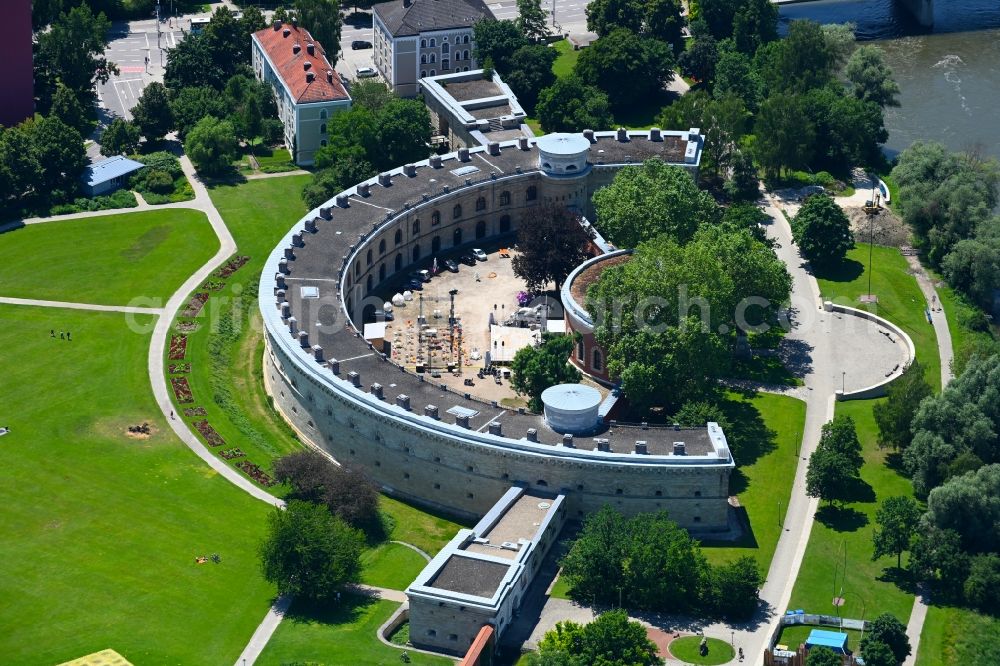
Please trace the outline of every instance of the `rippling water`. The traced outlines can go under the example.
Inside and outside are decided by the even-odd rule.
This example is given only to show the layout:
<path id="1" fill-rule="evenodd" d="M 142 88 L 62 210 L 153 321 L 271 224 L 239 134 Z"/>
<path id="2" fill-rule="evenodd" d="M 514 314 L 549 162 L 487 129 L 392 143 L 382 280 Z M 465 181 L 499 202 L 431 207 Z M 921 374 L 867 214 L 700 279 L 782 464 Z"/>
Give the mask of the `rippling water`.
<path id="1" fill-rule="evenodd" d="M 858 39 L 876 39 L 885 52 L 901 89 L 901 107 L 887 110 L 885 122 L 890 134 L 886 147 L 892 155 L 917 140 L 937 140 L 957 151 L 977 146 L 985 153 L 1000 159 L 1000 0 L 935 0 L 935 27 L 931 33 L 917 26 L 893 0 L 823 0 L 780 8 L 782 22 L 805 17 L 823 23 L 856 22 Z"/>

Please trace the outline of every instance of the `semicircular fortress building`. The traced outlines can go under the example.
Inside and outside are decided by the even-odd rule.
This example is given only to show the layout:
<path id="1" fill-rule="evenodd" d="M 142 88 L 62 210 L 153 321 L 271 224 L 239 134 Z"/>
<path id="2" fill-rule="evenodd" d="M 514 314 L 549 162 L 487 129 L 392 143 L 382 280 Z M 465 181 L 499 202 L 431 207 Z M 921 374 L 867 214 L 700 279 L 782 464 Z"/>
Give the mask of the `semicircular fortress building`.
<path id="1" fill-rule="evenodd" d="M 550 135 L 459 151 L 388 171 L 343 192 L 299 220 L 269 256 L 261 278 L 259 300 L 266 333 L 265 382 L 277 408 L 303 437 L 340 460 L 364 468 L 388 493 L 455 514 L 481 517 L 515 484 L 533 492 L 565 495 L 567 518 L 575 518 L 609 504 L 628 514 L 665 509 L 681 525 L 695 532 L 720 532 L 729 529 L 729 477 L 735 465 L 722 429 L 715 423 L 691 429 L 610 422 L 599 407 L 596 421 L 562 413 L 560 430 L 552 429 L 543 416 L 480 399 L 403 368 L 365 339 L 362 329 L 382 308 L 388 288 L 440 253 L 502 239 L 530 221 L 536 206 L 555 201 L 592 217 L 591 195 L 610 182 L 619 168 L 655 156 L 696 173 L 704 139 L 697 130 L 671 132 L 655 129 L 638 132 L 624 130 Z M 593 234 L 602 252 L 615 250 Z"/>

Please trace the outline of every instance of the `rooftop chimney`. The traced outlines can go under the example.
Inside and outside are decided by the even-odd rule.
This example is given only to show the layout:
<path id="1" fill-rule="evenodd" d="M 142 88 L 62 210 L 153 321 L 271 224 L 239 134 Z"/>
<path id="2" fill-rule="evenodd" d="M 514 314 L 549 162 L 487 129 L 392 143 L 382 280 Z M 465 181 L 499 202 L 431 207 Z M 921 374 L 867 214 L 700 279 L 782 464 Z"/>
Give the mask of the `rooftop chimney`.
<path id="1" fill-rule="evenodd" d="M 403 0 L 403 6 L 407 8 L 409 7 L 413 4 L 413 0 Z"/>
<path id="2" fill-rule="evenodd" d="M 289 37 L 291 32 L 290 29 L 286 28 L 285 28 L 282 33 L 284 38 L 285 38 Z"/>
<path id="3" fill-rule="evenodd" d="M 307 72 L 306 75 L 306 79 L 307 83 L 309 83 L 313 82 L 315 78 L 315 74 L 312 72 Z"/>
<path id="4" fill-rule="evenodd" d="M 301 49 L 301 47 L 299 43 L 295 43 L 293 46 L 293 53 L 296 54 L 300 53 Z"/>
<path id="5" fill-rule="evenodd" d="M 292 23 L 293 28 L 297 28 L 297 18 L 293 16 L 291 20 L 291 25 Z"/>
<path id="6" fill-rule="evenodd" d="M 279 19 L 275 19 L 273 23 L 273 29 L 274 31 L 278 31 L 281 27 L 283 22 Z"/>
<path id="7" fill-rule="evenodd" d="M 331 70 L 327 70 L 326 75 L 328 83 L 332 83 L 333 81 L 333 71 Z"/>
<path id="8" fill-rule="evenodd" d="M 307 71 L 309 71 L 310 70 L 312 66 L 312 62 L 307 60 L 303 62 L 303 69 Z"/>
<path id="9" fill-rule="evenodd" d="M 310 56 L 315 54 L 315 45 L 312 43 L 308 43 L 306 49 L 307 47 L 307 52 Z"/>

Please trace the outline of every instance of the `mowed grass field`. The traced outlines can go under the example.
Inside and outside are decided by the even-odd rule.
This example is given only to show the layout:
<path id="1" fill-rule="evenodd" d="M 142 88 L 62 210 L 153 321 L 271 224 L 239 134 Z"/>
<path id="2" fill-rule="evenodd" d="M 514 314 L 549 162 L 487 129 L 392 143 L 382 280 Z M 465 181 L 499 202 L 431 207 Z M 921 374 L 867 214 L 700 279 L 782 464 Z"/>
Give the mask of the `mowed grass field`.
<path id="1" fill-rule="evenodd" d="M 167 209 L 30 225 L 0 234 L 0 296 L 77 302 L 107 305 L 135 305 L 160 308 L 171 294 L 199 267 L 215 254 L 219 247 L 218 240 L 204 214 L 199 211 L 183 209 Z M 154 301 L 132 302 L 138 296 Z"/>
<path id="2" fill-rule="evenodd" d="M 1000 631 L 1000 618 L 992 617 L 973 610 L 953 607 L 930 606 L 926 617 L 916 661 L 917 666 L 960 666 L 968 664 L 1000 664 L 1000 643 L 996 640 Z"/>
<path id="3" fill-rule="evenodd" d="M 293 605 L 256 662 L 258 666 L 283 666 L 287 664 L 311 664 L 317 666 L 393 666 L 400 663 L 401 648 L 389 647 L 378 640 L 376 633 L 379 628 L 392 614 L 400 604 L 383 600 L 374 600 L 352 595 L 343 595 L 341 603 L 317 609 Z M 421 665 L 455 664 L 454 660 L 427 655 L 409 650 L 410 663 Z"/>
<path id="4" fill-rule="evenodd" d="M 0 305 L 0 424 L 10 426 L 11 433 L 0 438 L 0 464 L 4 478 L 0 486 L 0 598 L 0 661 L 9 664 L 53 664 L 111 647 L 136 664 L 232 664 L 266 612 L 274 591 L 260 576 L 256 552 L 268 508 L 218 477 L 172 435 L 153 401 L 145 367 L 149 336 L 128 330 L 127 315 Z M 127 426 L 149 422 L 154 434 L 145 440 L 128 437 Z M 49 337 L 52 328 L 73 330 L 72 342 Z M 196 556 L 219 553 L 222 563 L 195 564 Z M 148 324 L 149 317 L 137 317 L 138 323 Z"/>
<path id="5" fill-rule="evenodd" d="M 421 555 L 412 549 L 400 544 L 387 542 L 365 552 L 362 556 L 363 569 L 361 582 L 372 586 L 400 590 L 405 590 L 427 563 Z"/>
<path id="6" fill-rule="evenodd" d="M 872 562 L 872 536 L 878 503 L 891 496 L 912 495 L 911 481 L 885 464 L 887 451 L 877 448 L 877 428 L 871 413 L 876 400 L 837 403 L 837 413 L 851 416 L 856 423 L 865 461 L 861 471 L 864 489 L 854 500 L 833 508 L 822 502 L 811 531 L 809 543 L 790 600 L 789 609 L 804 609 L 807 613 L 836 614 L 832 601 L 835 596 L 844 596 L 845 602 L 840 612 L 843 617 L 870 619 L 883 612 L 890 612 L 906 624 L 912 608 L 913 596 L 906 574 L 896 568 L 896 557 L 886 557 Z"/>
<path id="7" fill-rule="evenodd" d="M 868 271 L 869 245 L 859 243 L 856 248 L 849 252 L 846 260 L 837 269 L 817 273 L 817 278 L 823 298 L 856 308 L 866 309 L 892 322 L 907 332 L 916 347 L 917 358 L 925 370 L 925 379 L 940 392 L 940 359 L 934 327 L 925 319 L 924 308 L 928 305 L 914 277 L 909 272 L 909 264 L 896 248 L 875 246 L 872 250 L 872 291 L 878 298 L 878 304 L 865 305 L 858 302 L 858 298 L 868 292 Z"/>

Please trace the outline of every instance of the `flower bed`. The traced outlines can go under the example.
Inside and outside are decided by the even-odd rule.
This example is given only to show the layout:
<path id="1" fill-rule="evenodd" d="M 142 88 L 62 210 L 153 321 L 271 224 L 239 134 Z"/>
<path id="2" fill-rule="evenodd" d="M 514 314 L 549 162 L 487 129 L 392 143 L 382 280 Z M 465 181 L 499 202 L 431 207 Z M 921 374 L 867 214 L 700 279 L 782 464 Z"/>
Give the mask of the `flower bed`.
<path id="1" fill-rule="evenodd" d="M 178 321 L 175 326 L 176 330 L 182 333 L 192 333 L 200 328 L 200 324 L 196 322 L 192 321 Z"/>
<path id="2" fill-rule="evenodd" d="M 225 444 L 224 440 L 214 428 L 209 424 L 207 420 L 200 420 L 193 424 L 199 432 L 205 439 L 210 446 L 215 447 L 221 446 Z"/>
<path id="3" fill-rule="evenodd" d="M 170 378 L 170 382 L 174 393 L 179 403 L 184 404 L 193 402 L 193 396 L 187 378 L 181 377 L 179 378 Z"/>
<path id="4" fill-rule="evenodd" d="M 204 407 L 194 407 L 192 408 L 185 408 L 183 411 L 184 415 L 187 417 L 205 416 L 207 413 Z"/>
<path id="5" fill-rule="evenodd" d="M 197 292 L 191 299 L 185 308 L 181 313 L 182 317 L 192 318 L 197 316 L 200 312 L 209 298 L 209 294 L 206 292 Z"/>
<path id="6" fill-rule="evenodd" d="M 186 356 L 187 336 L 182 334 L 176 334 L 171 336 L 168 359 L 173 360 L 181 360 Z"/>
<path id="7" fill-rule="evenodd" d="M 220 291 L 225 287 L 225 283 L 220 281 L 210 280 L 202 284 L 202 288 L 207 289 L 213 291 Z"/>
<path id="8" fill-rule="evenodd" d="M 248 460 L 243 460 L 235 464 L 237 467 L 255 481 L 261 485 L 268 487 L 276 485 L 276 481 L 272 479 L 269 475 L 262 471 L 258 465 L 252 463 Z"/>
<path id="9" fill-rule="evenodd" d="M 217 271 L 215 275 L 220 278 L 225 279 L 230 276 L 249 261 L 250 257 L 241 255 L 230 260 L 221 268 Z"/>
<path id="10" fill-rule="evenodd" d="M 183 374 L 190 373 L 191 369 L 191 363 L 172 363 L 168 365 L 168 370 L 170 374 Z"/>
<path id="11" fill-rule="evenodd" d="M 237 458 L 245 456 L 245 454 L 241 449 L 237 448 L 232 448 L 220 451 L 220 456 L 227 460 L 231 460 Z"/>

